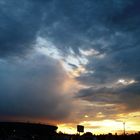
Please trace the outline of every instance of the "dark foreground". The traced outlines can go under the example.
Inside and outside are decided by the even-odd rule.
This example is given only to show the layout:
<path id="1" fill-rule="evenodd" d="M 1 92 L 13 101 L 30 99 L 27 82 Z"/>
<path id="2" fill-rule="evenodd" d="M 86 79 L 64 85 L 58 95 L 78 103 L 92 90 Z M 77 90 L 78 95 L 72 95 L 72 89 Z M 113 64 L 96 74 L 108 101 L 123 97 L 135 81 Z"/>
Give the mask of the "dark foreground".
<path id="1" fill-rule="evenodd" d="M 86 133 L 81 136 L 77 135 L 69 135 L 60 133 L 56 133 L 57 127 L 55 126 L 39 124 L 26 123 L 22 123 L 4 122 L 0 122 L 0 140 L 140 140 L 140 133 L 135 134 L 131 135 L 111 135 L 113 134 L 103 135 L 95 136 L 90 133 Z"/>

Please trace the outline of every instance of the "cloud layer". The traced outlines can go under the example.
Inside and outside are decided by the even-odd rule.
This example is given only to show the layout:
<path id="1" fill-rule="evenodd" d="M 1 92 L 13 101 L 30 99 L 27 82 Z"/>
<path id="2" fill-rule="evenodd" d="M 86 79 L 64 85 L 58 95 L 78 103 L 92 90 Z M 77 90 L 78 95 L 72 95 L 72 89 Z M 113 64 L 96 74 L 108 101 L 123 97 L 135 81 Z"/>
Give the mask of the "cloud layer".
<path id="1" fill-rule="evenodd" d="M 140 58 L 139 54 L 140 50 L 139 43 L 140 45 L 140 30 L 139 26 L 140 22 L 140 17 L 139 0 L 129 0 L 125 1 L 121 0 L 101 0 L 70 0 L 54 0 L 50 1 L 38 0 L 14 0 L 9 2 L 8 0 L 0 0 L 0 31 L 0 94 L 0 116 L 11 116 L 44 117 L 52 119 L 61 119 L 67 117 L 70 112 L 74 101 L 78 100 L 82 106 L 78 111 L 80 112 L 78 117 L 82 114 L 91 113 L 94 109 L 83 103 L 83 101 L 93 104 L 95 103 L 94 110 L 94 114 L 100 115 L 99 110 L 105 114 L 109 114 L 114 115 L 118 113 L 121 106 L 123 108 L 121 112 L 131 112 L 140 110 L 139 101 L 140 97 L 139 92 L 140 72 L 140 68 L 139 64 Z M 69 68 L 73 74 L 73 79 L 79 83 L 80 88 L 79 92 L 73 90 L 65 92 L 64 88 L 64 84 L 69 81 L 70 76 L 68 74 Z M 37 51 L 33 53 L 40 48 L 45 48 L 44 55 Z M 38 38 L 42 38 L 42 43 L 40 39 L 40 44 L 37 44 Z M 110 110 L 106 111 L 109 105 L 111 105 Z M 75 94 L 76 93 L 72 100 L 71 95 Z M 61 64 L 67 64 L 65 67 Z"/>

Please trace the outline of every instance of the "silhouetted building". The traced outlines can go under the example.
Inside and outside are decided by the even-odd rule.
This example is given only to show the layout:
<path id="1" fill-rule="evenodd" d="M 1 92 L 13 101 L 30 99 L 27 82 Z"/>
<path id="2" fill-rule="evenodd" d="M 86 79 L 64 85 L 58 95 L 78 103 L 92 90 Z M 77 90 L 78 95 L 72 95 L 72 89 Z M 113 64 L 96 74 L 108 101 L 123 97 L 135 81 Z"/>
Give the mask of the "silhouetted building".
<path id="1" fill-rule="evenodd" d="M 9 137 L 13 138 L 16 137 L 16 138 L 20 137 L 18 138 L 33 139 L 40 139 L 49 138 L 51 140 L 52 138 L 56 133 L 57 128 L 58 127 L 49 125 L 41 124 L 28 123 L 14 122 L 0 122 L 0 138 L 5 139 L 7 138 L 5 137 Z"/>

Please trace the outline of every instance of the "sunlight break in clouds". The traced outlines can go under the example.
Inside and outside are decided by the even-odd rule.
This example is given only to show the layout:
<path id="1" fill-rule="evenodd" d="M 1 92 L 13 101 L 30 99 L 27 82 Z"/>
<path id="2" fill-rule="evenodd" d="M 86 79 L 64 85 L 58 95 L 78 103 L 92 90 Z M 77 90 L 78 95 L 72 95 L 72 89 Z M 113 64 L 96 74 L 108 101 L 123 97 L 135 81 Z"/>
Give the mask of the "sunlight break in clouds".
<path id="1" fill-rule="evenodd" d="M 136 82 L 133 78 L 132 80 L 126 79 L 119 79 L 117 82 L 117 84 L 128 85 L 136 83 Z"/>
<path id="2" fill-rule="evenodd" d="M 82 73 L 86 73 L 87 72 L 85 67 L 83 66 L 86 65 L 88 63 L 88 59 L 84 56 L 77 56 L 72 50 L 70 50 L 70 54 L 66 56 L 62 54 L 63 53 L 59 50 L 57 48 L 55 45 L 46 39 L 44 38 L 38 37 L 36 43 L 36 48 L 38 52 L 40 52 L 45 55 L 49 55 L 48 56 L 53 58 L 56 59 L 61 62 L 66 71 L 73 77 L 77 77 L 81 75 Z M 81 51 L 83 55 L 88 54 L 89 54 L 90 50 L 86 52 L 84 53 L 84 51 L 82 52 L 82 49 Z"/>

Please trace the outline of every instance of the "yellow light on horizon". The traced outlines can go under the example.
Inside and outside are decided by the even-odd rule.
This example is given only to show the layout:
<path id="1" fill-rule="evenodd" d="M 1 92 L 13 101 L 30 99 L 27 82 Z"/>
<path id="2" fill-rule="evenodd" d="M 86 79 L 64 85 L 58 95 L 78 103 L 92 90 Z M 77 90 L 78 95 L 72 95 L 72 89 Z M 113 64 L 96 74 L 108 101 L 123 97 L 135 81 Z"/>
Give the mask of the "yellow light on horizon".
<path id="1" fill-rule="evenodd" d="M 87 118 L 90 116 L 86 115 L 83 117 Z"/>
<path id="2" fill-rule="evenodd" d="M 85 126 L 84 127 L 84 133 L 89 132 L 90 132 L 97 135 L 100 134 L 107 134 L 109 133 L 116 134 L 114 133 L 123 134 L 124 124 L 123 126 L 123 121 L 119 120 L 121 121 L 115 120 L 117 121 L 113 120 L 104 120 L 100 121 L 83 121 L 78 124 Z M 62 124 L 58 125 L 58 130 L 57 132 L 61 131 L 61 132 L 69 134 L 75 134 L 77 133 L 76 124 Z M 140 129 L 139 123 L 140 123 L 139 119 L 135 121 L 133 121 L 131 120 L 126 122 L 126 133 L 134 133 L 139 131 Z"/>
<path id="3" fill-rule="evenodd" d="M 68 124 L 60 124 L 59 126 L 58 124 L 58 128 L 57 132 L 59 133 L 60 132 L 68 134 L 76 134 L 77 133 L 76 128 L 76 126 L 71 126 Z"/>

